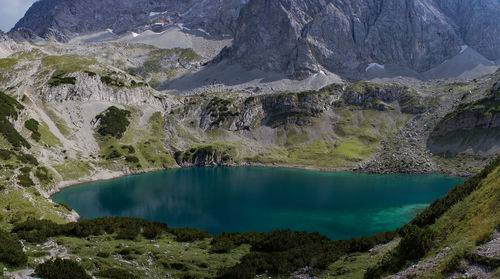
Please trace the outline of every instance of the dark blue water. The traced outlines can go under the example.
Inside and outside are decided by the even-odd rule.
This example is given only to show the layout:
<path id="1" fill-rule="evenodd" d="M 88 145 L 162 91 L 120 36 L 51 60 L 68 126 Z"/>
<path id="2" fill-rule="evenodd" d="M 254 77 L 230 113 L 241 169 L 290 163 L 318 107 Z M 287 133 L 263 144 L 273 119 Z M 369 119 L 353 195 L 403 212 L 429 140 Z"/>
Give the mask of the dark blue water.
<path id="1" fill-rule="evenodd" d="M 255 231 L 269 231 L 281 228 L 288 228 L 322 233 L 334 239 L 373 235 L 379 232 L 396 229 L 410 220 L 422 209 L 436 199 L 443 196 L 454 186 L 464 181 L 458 178 L 435 175 L 372 175 L 349 173 L 325 173 L 299 170 L 247 167 L 217 168 L 192 168 L 164 171 L 87 184 L 63 190 L 52 198 L 57 202 L 65 202 L 77 211 L 84 218 L 92 218 L 105 216 L 130 216 L 165 222 L 171 227 L 191 227 L 205 229 L 212 233 Z"/>

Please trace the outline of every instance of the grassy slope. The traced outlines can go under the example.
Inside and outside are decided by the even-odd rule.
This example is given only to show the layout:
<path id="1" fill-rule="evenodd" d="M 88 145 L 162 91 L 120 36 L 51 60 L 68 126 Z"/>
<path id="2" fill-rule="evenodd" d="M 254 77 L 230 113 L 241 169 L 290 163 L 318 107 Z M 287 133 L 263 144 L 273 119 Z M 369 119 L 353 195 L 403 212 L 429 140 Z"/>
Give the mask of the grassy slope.
<path id="1" fill-rule="evenodd" d="M 444 271 L 452 261 L 462 257 L 466 254 L 475 250 L 479 244 L 488 239 L 493 233 L 496 228 L 500 228 L 500 165 L 482 182 L 481 188 L 474 192 L 461 202 L 455 205 L 449 210 L 431 226 L 434 231 L 438 232 L 438 246 L 434 251 L 430 253 L 431 256 L 446 247 L 450 247 L 451 251 L 446 256 L 441 264 L 436 269 L 429 271 L 429 276 L 435 278 L 442 278 Z"/>

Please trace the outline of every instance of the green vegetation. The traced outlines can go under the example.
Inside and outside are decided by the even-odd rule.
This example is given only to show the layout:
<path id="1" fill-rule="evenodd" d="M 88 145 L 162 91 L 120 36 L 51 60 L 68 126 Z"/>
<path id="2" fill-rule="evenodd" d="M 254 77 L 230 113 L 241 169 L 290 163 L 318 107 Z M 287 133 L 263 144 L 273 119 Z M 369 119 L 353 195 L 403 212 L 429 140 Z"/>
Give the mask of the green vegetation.
<path id="1" fill-rule="evenodd" d="M 109 86 L 120 87 L 118 88 L 125 87 L 125 85 L 124 81 L 120 80 L 121 79 L 114 78 L 110 76 L 101 76 L 100 81 L 101 79 L 101 82 Z"/>
<path id="2" fill-rule="evenodd" d="M 478 174 L 469 179 L 465 183 L 455 187 L 442 198 L 436 200 L 422 212 L 417 215 L 408 225 L 414 225 L 423 228 L 432 224 L 448 210 L 453 206 L 467 197 L 483 185 L 482 181 L 500 165 L 500 157 L 499 157 L 493 161 Z"/>
<path id="3" fill-rule="evenodd" d="M 84 268 L 79 265 L 76 261 L 57 258 L 52 261 L 47 261 L 44 263 L 37 266 L 35 270 L 36 275 L 44 279 L 91 279 L 92 277 L 87 274 Z"/>
<path id="4" fill-rule="evenodd" d="M 0 132 L 4 137 L 11 145 L 15 147 L 19 147 L 23 146 L 27 148 L 31 148 L 31 146 L 17 131 L 12 124 L 8 119 L 9 118 L 17 119 L 18 115 L 16 110 L 25 108 L 13 98 L 7 95 L 0 91 Z"/>
<path id="5" fill-rule="evenodd" d="M 13 266 L 22 266 L 26 264 L 28 259 L 26 255 L 23 251 L 22 246 L 18 238 L 4 231 L 0 230 L 0 262 Z"/>
<path id="6" fill-rule="evenodd" d="M 231 102 L 230 100 L 224 99 L 218 97 L 214 97 L 208 104 L 206 108 L 207 111 L 210 116 L 216 118 L 216 120 L 212 122 L 211 126 L 217 126 L 228 118 L 238 116 L 240 112 L 234 111 L 229 109 Z"/>
<path id="7" fill-rule="evenodd" d="M 96 120 L 100 120 L 99 128 L 98 129 L 98 133 L 103 136 L 109 135 L 118 139 L 122 137 L 127 128 L 130 123 L 128 118 L 131 114 L 130 111 L 126 110 L 119 109 L 115 106 L 111 106 L 105 111 L 97 116 L 96 115 Z"/>
<path id="8" fill-rule="evenodd" d="M 24 124 L 26 128 L 32 132 L 31 138 L 32 137 L 35 141 L 39 142 L 41 138 L 41 133 L 40 135 L 39 129 L 40 123 L 34 119 L 29 119 Z"/>
<path id="9" fill-rule="evenodd" d="M 218 274 L 217 278 L 233 278 L 252 279 L 258 274 L 266 273 L 274 276 L 281 275 L 288 275 L 292 272 L 306 266 L 313 267 L 320 271 L 325 269 L 333 262 L 346 253 L 361 252 L 367 251 L 378 244 L 390 242 L 397 234 L 393 232 L 381 233 L 372 237 L 365 237 L 357 239 L 333 241 L 317 233 L 295 232 L 288 230 L 279 230 L 269 233 L 228 233 L 215 237 L 212 242 L 215 247 L 212 251 L 222 251 L 226 249 L 220 249 L 221 243 L 229 249 L 231 241 L 235 247 L 243 244 L 247 244 L 251 245 L 251 252 L 245 255 L 237 265 L 229 268 L 221 269 Z"/>
<path id="10" fill-rule="evenodd" d="M 53 87 L 57 87 L 58 86 L 67 84 L 74 85 L 76 82 L 76 78 L 74 77 L 66 77 L 64 76 L 68 73 L 66 72 L 61 70 L 57 70 L 52 76 L 47 83 L 49 85 Z"/>
<path id="11" fill-rule="evenodd" d="M 83 56 L 75 55 L 64 55 L 62 56 L 47 56 L 42 59 L 42 67 L 46 69 L 51 69 L 56 70 L 56 73 L 63 73 L 68 74 L 73 73 L 79 71 L 83 71 L 94 65 L 99 64 L 96 60 L 88 58 Z"/>

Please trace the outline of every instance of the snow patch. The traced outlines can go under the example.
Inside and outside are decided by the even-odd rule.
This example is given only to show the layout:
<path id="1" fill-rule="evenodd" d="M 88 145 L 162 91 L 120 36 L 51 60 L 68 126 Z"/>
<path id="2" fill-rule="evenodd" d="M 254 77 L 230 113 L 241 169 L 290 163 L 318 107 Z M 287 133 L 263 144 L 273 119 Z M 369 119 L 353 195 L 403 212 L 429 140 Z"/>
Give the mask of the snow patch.
<path id="1" fill-rule="evenodd" d="M 184 23 L 177 23 L 176 26 L 182 30 L 189 30 L 187 31 L 191 30 L 191 29 L 184 27 Z"/>
<path id="2" fill-rule="evenodd" d="M 150 17 L 154 17 L 160 15 L 160 14 L 163 15 L 168 13 L 168 11 L 165 11 L 161 12 L 150 12 L 149 15 Z"/>
<path id="3" fill-rule="evenodd" d="M 199 28 L 197 30 L 209 36 L 210 36 L 210 33 L 209 33 L 203 29 Z"/>
<path id="4" fill-rule="evenodd" d="M 326 73 L 322 70 L 321 70 L 318 72 L 322 75 L 326 75 Z"/>
<path id="5" fill-rule="evenodd" d="M 461 48 L 460 53 L 462 53 L 469 47 L 466 45 L 462 45 Z"/>
<path id="6" fill-rule="evenodd" d="M 139 36 L 139 34 L 134 32 L 132 32 L 132 35 L 134 38 Z"/>
<path id="7" fill-rule="evenodd" d="M 379 69 L 384 69 L 385 67 L 385 65 L 381 65 L 377 63 L 370 63 L 365 70 L 366 72 L 370 70 L 371 68 L 376 67 L 381 68 Z"/>

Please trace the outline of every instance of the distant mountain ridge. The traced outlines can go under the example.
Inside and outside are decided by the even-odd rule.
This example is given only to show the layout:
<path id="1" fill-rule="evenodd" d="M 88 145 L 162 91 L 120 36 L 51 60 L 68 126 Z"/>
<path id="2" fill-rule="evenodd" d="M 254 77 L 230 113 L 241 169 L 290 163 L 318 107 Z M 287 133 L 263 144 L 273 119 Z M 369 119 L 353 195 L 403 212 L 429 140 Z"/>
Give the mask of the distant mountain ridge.
<path id="1" fill-rule="evenodd" d="M 79 0 L 75 1 L 63 0 L 43 0 L 34 3 L 23 18 L 16 24 L 11 33 L 25 29 L 32 31 L 35 35 L 45 38 L 64 42 L 68 41 L 71 37 L 109 29 L 118 34 L 126 32 L 152 28 L 170 24 L 181 24 L 191 28 L 203 28 L 208 33 L 213 33 L 217 35 L 232 34 L 236 20 L 239 14 L 239 8 L 249 0 L 206 0 L 202 1 L 190 0 L 186 1 L 176 0 L 125 0 L 121 1 L 111 0 Z"/>
<path id="2" fill-rule="evenodd" d="M 362 0 L 356 1 L 334 0 L 186 0 L 128 0 L 124 1 L 110 0 L 40 0 L 34 4 L 10 32 L 11 36 L 31 40 L 36 37 L 65 42 L 76 36 L 107 30 L 116 34 L 149 30 L 161 33 L 168 26 L 176 25 L 183 30 L 199 30 L 213 39 L 222 38 L 234 38 L 233 44 L 222 51 L 213 62 L 227 61 L 231 64 L 238 64 L 249 70 L 256 69 L 268 72 L 283 73 L 294 79 L 301 79 L 326 72 L 335 73 L 346 79 L 358 79 L 367 77 L 366 69 L 369 64 L 395 65 L 404 72 L 424 73 L 461 53 L 464 46 L 468 46 L 490 61 L 500 60 L 500 0 Z"/>

